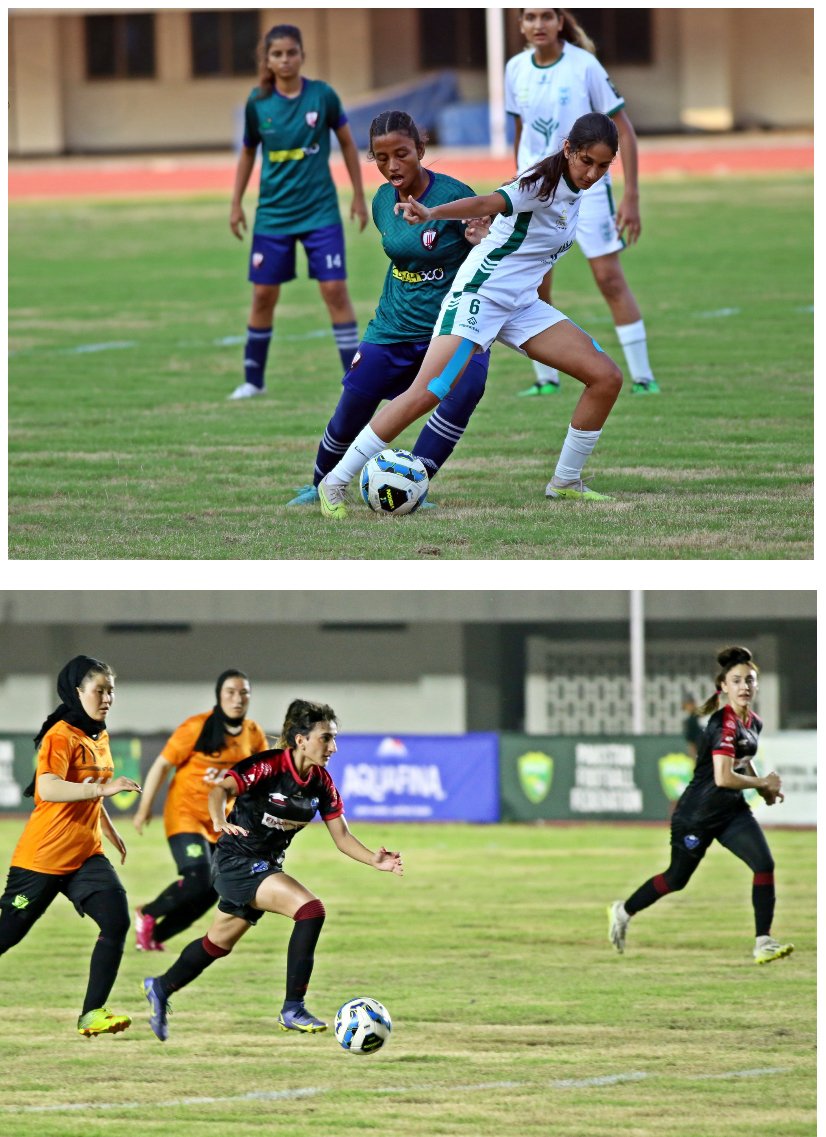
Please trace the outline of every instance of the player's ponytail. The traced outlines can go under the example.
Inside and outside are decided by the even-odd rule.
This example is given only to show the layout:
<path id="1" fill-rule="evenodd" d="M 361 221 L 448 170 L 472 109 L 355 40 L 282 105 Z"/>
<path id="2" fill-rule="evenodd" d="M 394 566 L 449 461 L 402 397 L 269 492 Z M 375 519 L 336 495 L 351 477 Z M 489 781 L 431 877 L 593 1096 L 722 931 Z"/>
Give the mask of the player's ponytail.
<path id="1" fill-rule="evenodd" d="M 569 133 L 567 139 L 571 155 L 582 152 L 590 146 L 600 143 L 606 145 L 615 157 L 619 146 L 618 130 L 610 117 L 600 112 L 589 112 L 576 120 Z M 560 180 L 567 171 L 569 159 L 565 155 L 564 148 L 538 162 L 523 174 L 519 182 L 519 190 L 531 189 L 539 183 L 540 188 L 537 196 L 540 201 L 553 200 Z"/>
<path id="2" fill-rule="evenodd" d="M 749 649 L 742 646 L 732 646 L 721 650 L 717 655 L 718 671 L 715 677 L 715 692 L 698 710 L 698 716 L 704 716 L 712 714 L 718 710 L 720 705 L 721 686 L 730 670 L 740 664 L 748 664 L 757 674 L 759 670 Z"/>
<path id="3" fill-rule="evenodd" d="M 270 44 L 276 39 L 285 38 L 292 38 L 304 52 L 301 30 L 294 25 L 280 24 L 270 29 L 259 43 L 257 51 L 258 77 L 256 99 L 263 99 L 272 95 L 274 88 L 275 78 L 267 63 L 267 58 Z"/>
<path id="4" fill-rule="evenodd" d="M 416 123 L 409 113 L 402 111 L 394 110 L 382 112 L 372 120 L 369 130 L 369 144 L 367 154 L 368 160 L 374 160 L 373 145 L 374 139 L 392 133 L 401 133 L 410 138 L 418 151 L 424 147 L 428 140 L 427 132 Z"/>
<path id="5" fill-rule="evenodd" d="M 316 724 L 320 722 L 337 721 L 337 717 L 333 709 L 328 705 L 295 698 L 288 708 L 277 746 L 280 749 L 294 749 L 296 744 L 296 735 L 308 735 Z"/>

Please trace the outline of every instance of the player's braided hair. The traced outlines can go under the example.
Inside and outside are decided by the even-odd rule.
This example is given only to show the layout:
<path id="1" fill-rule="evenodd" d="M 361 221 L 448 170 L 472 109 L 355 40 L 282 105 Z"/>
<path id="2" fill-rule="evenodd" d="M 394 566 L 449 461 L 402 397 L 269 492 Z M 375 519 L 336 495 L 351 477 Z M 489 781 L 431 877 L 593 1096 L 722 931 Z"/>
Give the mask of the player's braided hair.
<path id="1" fill-rule="evenodd" d="M 288 708 L 277 746 L 280 749 L 293 749 L 296 744 L 296 734 L 308 735 L 317 723 L 328 721 L 337 721 L 337 717 L 333 709 L 328 705 L 295 698 Z"/>
<path id="2" fill-rule="evenodd" d="M 260 42 L 257 50 L 258 70 L 257 99 L 267 98 L 273 94 L 275 78 L 267 63 L 267 57 L 270 45 L 274 40 L 282 38 L 292 38 L 304 52 L 301 30 L 294 25 L 282 24 L 275 26 L 269 30 Z"/>
<path id="3" fill-rule="evenodd" d="M 759 671 L 748 648 L 741 646 L 733 646 L 722 649 L 718 654 L 717 659 L 719 669 L 715 678 L 715 692 L 699 709 L 697 713 L 701 716 L 712 714 L 718 710 L 720 703 L 721 685 L 729 671 L 739 664 L 748 664 L 755 672 Z"/>
<path id="4" fill-rule="evenodd" d="M 418 150 L 428 142 L 428 136 L 426 130 L 418 126 L 410 114 L 403 111 L 394 110 L 382 112 L 372 120 L 369 130 L 369 145 L 367 156 L 369 160 L 374 160 L 373 145 L 374 139 L 392 133 L 399 133 L 407 135 L 413 142 Z"/>
<path id="5" fill-rule="evenodd" d="M 553 9 L 562 21 L 562 27 L 559 33 L 559 37 L 595 55 L 596 51 L 594 43 L 583 29 L 569 10 L 561 8 Z M 520 7 L 520 18 L 526 9 Z"/>
<path id="6" fill-rule="evenodd" d="M 616 155 L 619 144 L 618 132 L 616 126 L 610 117 L 600 112 L 589 112 L 576 120 L 568 135 L 569 148 L 572 155 L 584 151 L 590 146 L 600 143 L 604 144 Z M 519 181 L 519 190 L 529 189 L 541 182 L 538 198 L 541 201 L 553 200 L 559 181 L 568 168 L 568 162 L 563 149 L 539 161 L 526 172 Z"/>

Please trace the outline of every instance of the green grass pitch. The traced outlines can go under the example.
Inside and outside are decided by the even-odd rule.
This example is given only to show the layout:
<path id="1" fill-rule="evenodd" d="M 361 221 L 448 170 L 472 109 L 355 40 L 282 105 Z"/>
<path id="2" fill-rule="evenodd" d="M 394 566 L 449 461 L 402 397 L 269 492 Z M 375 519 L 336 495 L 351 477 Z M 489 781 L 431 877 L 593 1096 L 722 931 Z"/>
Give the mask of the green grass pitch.
<path id="1" fill-rule="evenodd" d="M 361 1059 L 343 1053 L 331 1031 L 311 1038 L 277 1032 L 290 921 L 267 914 L 234 951 L 174 998 L 170 1040 L 162 1045 L 151 1034 L 138 984 L 149 971 L 156 973 L 208 925 L 208 917 L 172 942 L 166 956 L 138 954 L 132 931 L 110 1006 L 135 1018 L 123 1035 L 84 1041 L 75 1032 L 95 930 L 60 896 L 25 941 L 0 959 L 0 993 L 5 1016 L 0 1047 L 0 1132 L 9 1137 L 116 1137 L 127 1123 L 130 1137 L 245 1137 L 274 1132 L 299 1137 L 370 1134 L 406 1137 L 530 1135 L 660 1137 L 807 1137 L 815 1133 L 815 833 L 787 831 L 768 833 L 777 864 L 778 904 L 774 931 L 797 945 L 793 956 L 764 967 L 754 967 L 749 872 L 732 854 L 715 845 L 688 888 L 633 919 L 626 955 L 619 957 L 608 944 L 605 906 L 666 865 L 668 835 L 665 827 L 559 826 L 361 825 L 354 829 L 367 843 L 403 850 L 406 876 L 382 875 L 340 856 L 320 824 L 296 839 L 285 867 L 322 898 L 328 911 L 307 1006 L 328 1018 L 348 998 L 367 993 L 384 1001 L 394 1019 L 393 1035 L 381 1052 Z M 130 854 L 122 874 L 132 908 L 172 880 L 174 868 L 158 821 L 139 839 L 122 820 Z M 5 869 L 23 822 L 0 822 L 0 861 Z M 301 1097 L 172 1103 L 299 1090 L 316 1091 Z M 19 1112 L 13 1108 L 85 1104 L 108 1108 Z"/>
<path id="2" fill-rule="evenodd" d="M 625 270 L 644 312 L 661 397 L 637 398 L 624 389 L 588 469 L 613 503 L 547 503 L 543 496 L 581 386 L 568 378 L 559 398 L 514 399 L 533 380 L 529 362 L 503 347 L 494 347 L 488 390 L 454 456 L 434 483 L 431 495 L 440 509 L 391 520 L 357 507 L 346 525 L 330 525 L 315 511 L 284 508 L 293 488 L 310 481 L 317 444 L 341 390 L 338 359 L 316 284 L 304 278 L 284 288 L 270 358 L 267 398 L 228 404 L 224 398 L 241 379 L 242 345 L 215 342 L 244 333 L 250 293 L 245 274 L 248 249 L 229 235 L 225 200 L 15 204 L 11 205 L 10 550 L 11 558 L 414 558 L 811 558 L 812 183 L 807 175 L 732 179 L 647 182 L 642 188 L 644 239 L 624 256 Z M 609 314 L 576 248 L 557 269 L 554 301 L 624 365 Z M 372 226 L 360 236 L 347 226 L 350 282 L 361 329 L 373 313 L 387 264 Z M 79 353 L 70 349 L 114 343 L 134 346 Z M 401 444 L 413 445 L 419 426 L 403 434 Z"/>

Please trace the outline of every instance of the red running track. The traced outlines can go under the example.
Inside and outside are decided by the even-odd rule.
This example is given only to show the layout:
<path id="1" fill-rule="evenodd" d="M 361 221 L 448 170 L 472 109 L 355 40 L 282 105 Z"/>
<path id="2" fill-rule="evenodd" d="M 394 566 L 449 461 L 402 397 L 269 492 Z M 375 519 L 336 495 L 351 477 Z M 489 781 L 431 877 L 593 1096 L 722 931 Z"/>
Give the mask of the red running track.
<path id="1" fill-rule="evenodd" d="M 169 159 L 107 168 L 107 163 L 76 165 L 69 163 L 35 169 L 12 169 L 9 174 L 9 196 L 12 200 L 46 198 L 107 197 L 209 193 L 230 193 L 234 182 L 234 164 L 227 163 L 203 165 Z M 704 150 L 641 151 L 640 172 L 643 177 L 674 176 L 720 176 L 778 171 L 807 171 L 813 169 L 814 153 L 812 146 L 773 148 L 713 149 Z M 468 183 L 504 183 L 514 175 L 513 160 L 445 155 L 425 164 Z M 365 185 L 379 185 L 382 180 L 373 164 L 362 164 Z M 336 185 L 347 186 L 350 182 L 343 164 L 335 163 L 332 168 Z M 617 173 L 622 175 L 619 160 Z"/>

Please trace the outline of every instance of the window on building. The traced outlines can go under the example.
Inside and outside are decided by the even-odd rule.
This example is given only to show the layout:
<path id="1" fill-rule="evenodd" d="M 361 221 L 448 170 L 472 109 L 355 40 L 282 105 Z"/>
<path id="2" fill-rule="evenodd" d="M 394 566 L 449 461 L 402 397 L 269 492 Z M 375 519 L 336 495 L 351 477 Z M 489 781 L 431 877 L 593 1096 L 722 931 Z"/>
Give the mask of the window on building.
<path id="1" fill-rule="evenodd" d="M 487 65 L 485 19 L 485 9 L 429 9 L 419 9 L 420 45 L 421 66 L 425 69 L 449 67 L 484 69 Z"/>
<path id="2" fill-rule="evenodd" d="M 256 74 L 256 50 L 259 37 L 259 18 L 257 10 L 240 10 L 236 11 L 204 11 L 191 13 L 192 68 L 194 76 L 239 76 Z"/>
<path id="3" fill-rule="evenodd" d="M 97 15 L 85 17 L 86 39 L 87 73 L 88 78 L 152 78 L 155 73 L 154 18 L 152 14 L 130 14 L 126 15 Z"/>
<path id="4" fill-rule="evenodd" d="M 652 9 L 641 9 L 612 8 L 608 9 L 571 9 L 572 13 L 583 28 L 595 42 L 599 59 L 605 64 L 649 64 L 653 62 L 652 47 Z"/>

